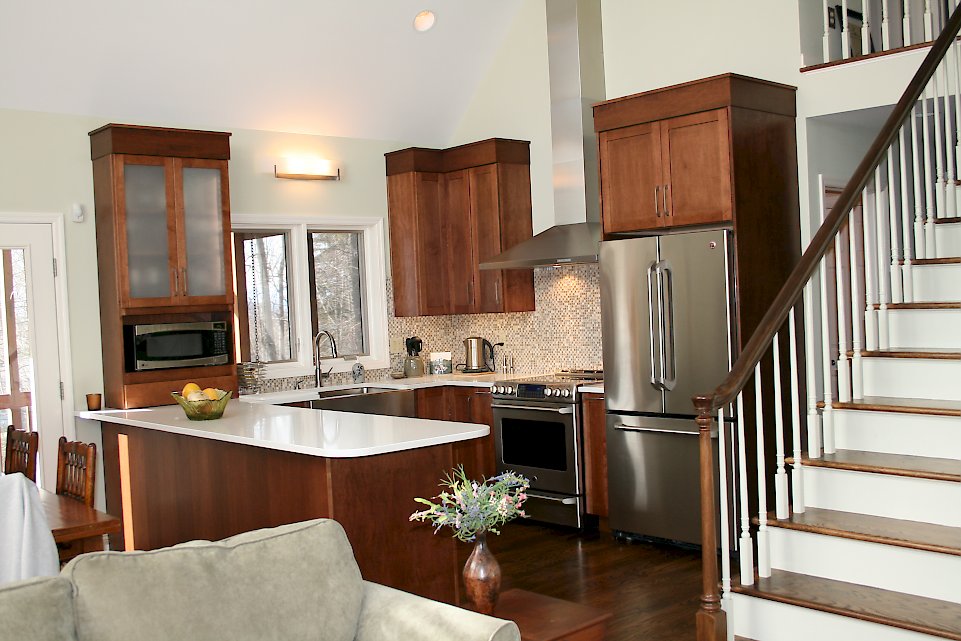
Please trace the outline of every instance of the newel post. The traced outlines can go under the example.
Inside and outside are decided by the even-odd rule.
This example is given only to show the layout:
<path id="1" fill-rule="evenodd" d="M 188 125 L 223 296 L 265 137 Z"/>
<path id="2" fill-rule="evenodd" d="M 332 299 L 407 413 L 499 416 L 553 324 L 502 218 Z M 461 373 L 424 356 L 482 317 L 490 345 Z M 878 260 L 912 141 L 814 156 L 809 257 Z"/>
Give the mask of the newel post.
<path id="1" fill-rule="evenodd" d="M 714 421 L 712 415 L 713 396 L 698 396 L 693 399 L 698 413 L 696 421 L 699 429 L 701 528 L 702 550 L 702 594 L 699 609 L 696 615 L 697 641 L 725 641 L 727 629 L 726 614 L 721 608 L 721 598 L 719 586 L 716 532 L 716 507 L 712 431 Z"/>

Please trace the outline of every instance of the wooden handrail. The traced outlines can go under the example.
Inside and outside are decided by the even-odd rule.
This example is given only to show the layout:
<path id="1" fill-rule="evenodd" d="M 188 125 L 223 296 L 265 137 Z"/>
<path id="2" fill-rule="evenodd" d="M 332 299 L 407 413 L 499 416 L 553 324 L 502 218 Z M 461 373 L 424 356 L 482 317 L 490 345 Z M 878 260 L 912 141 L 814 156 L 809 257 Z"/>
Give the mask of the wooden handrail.
<path id="1" fill-rule="evenodd" d="M 817 267 L 853 208 L 876 167 L 880 164 L 887 150 L 898 136 L 900 128 L 912 111 L 915 104 L 961 29 L 961 6 L 954 12 L 939 37 L 937 38 L 878 135 L 842 192 L 833 208 L 813 238 L 798 263 L 763 317 L 726 378 L 713 392 L 693 397 L 694 404 L 700 414 L 710 414 L 733 401 L 754 373 L 754 368 L 765 353 Z"/>

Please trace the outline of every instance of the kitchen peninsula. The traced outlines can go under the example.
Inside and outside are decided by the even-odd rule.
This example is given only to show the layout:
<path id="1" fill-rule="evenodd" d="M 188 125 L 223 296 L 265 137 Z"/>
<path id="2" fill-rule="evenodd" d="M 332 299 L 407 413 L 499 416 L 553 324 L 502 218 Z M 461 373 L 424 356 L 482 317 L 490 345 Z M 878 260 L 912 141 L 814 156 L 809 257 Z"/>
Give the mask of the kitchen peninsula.
<path id="1" fill-rule="evenodd" d="M 432 598 L 454 603 L 458 582 L 454 539 L 434 534 L 430 525 L 408 522 L 408 515 L 416 509 L 413 497 L 435 495 L 440 477 L 455 464 L 470 457 L 490 430 L 487 425 L 351 413 L 231 401 L 222 419 L 211 421 L 189 421 L 179 406 L 80 413 L 81 418 L 102 422 L 104 476 L 108 512 L 123 515 L 126 549 L 154 549 L 193 539 L 214 540 L 249 530 L 320 517 L 336 518 L 345 528 L 364 578 Z"/>

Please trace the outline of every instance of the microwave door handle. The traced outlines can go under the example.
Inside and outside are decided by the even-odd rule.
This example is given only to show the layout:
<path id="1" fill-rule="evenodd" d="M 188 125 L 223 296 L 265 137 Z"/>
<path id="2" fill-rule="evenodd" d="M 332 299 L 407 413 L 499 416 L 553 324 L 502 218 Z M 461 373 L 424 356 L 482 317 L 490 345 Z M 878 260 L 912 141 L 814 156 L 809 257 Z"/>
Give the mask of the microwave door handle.
<path id="1" fill-rule="evenodd" d="M 656 277 L 655 272 L 657 263 L 652 263 L 647 270 L 648 311 L 649 315 L 649 352 L 651 373 L 650 382 L 655 389 L 661 389 L 660 386 L 658 372 L 658 362 L 660 359 L 660 352 L 656 343 L 655 334 L 655 328 L 659 315 L 655 307 L 655 291 L 657 288 L 655 284 Z"/>
<path id="2" fill-rule="evenodd" d="M 662 384 L 664 389 L 671 391 L 676 385 L 676 366 L 673 293 L 673 273 L 668 261 L 662 261 L 663 266 L 659 273 L 663 304 L 662 311 L 663 343 L 664 347 Z"/>

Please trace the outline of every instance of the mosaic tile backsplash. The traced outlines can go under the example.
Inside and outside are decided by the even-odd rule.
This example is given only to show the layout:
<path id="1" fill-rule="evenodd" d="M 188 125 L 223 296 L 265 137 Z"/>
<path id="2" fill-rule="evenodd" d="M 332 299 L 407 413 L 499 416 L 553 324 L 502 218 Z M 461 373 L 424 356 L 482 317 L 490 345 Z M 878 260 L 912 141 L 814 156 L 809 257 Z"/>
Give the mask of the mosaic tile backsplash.
<path id="1" fill-rule="evenodd" d="M 463 340 L 470 336 L 481 336 L 493 343 L 503 342 L 504 346 L 496 349 L 498 371 L 504 355 L 513 356 L 516 375 L 531 375 L 547 373 L 566 368 L 601 368 L 602 362 L 599 271 L 596 264 L 539 268 L 534 270 L 536 311 L 529 312 L 398 318 L 392 315 L 388 320 L 388 329 L 391 339 L 418 336 L 423 340 L 425 361 L 430 352 L 452 352 L 455 365 L 464 361 Z M 313 376 L 268 380 L 264 382 L 263 392 L 313 386 Z M 391 368 L 395 371 L 401 371 L 405 352 L 391 352 Z M 367 370 L 366 381 L 375 381 L 387 378 L 390 370 Z M 352 383 L 351 374 L 347 373 L 332 375 L 329 385 Z M 388 310 L 393 310 L 392 284 L 388 282 Z"/>

